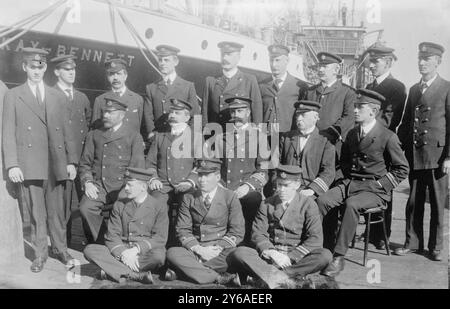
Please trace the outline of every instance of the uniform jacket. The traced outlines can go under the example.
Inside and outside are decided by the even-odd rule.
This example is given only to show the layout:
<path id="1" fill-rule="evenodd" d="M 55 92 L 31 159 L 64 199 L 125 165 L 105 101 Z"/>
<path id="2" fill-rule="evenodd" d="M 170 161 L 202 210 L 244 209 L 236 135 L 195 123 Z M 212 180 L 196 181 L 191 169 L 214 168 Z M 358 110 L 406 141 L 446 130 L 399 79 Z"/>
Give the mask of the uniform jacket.
<path id="1" fill-rule="evenodd" d="M 299 165 L 302 169 L 302 176 L 305 188 L 312 189 L 318 195 L 327 191 L 335 178 L 335 148 L 326 137 L 320 135 L 317 127 L 309 137 L 301 153 L 299 144 L 300 138 L 297 130 L 288 132 L 281 136 L 280 141 L 280 163 L 284 165 Z"/>
<path id="2" fill-rule="evenodd" d="M 124 124 L 126 124 L 138 132 L 140 132 L 143 115 L 143 109 L 144 99 L 138 94 L 132 91 L 127 88 L 125 92 L 122 97 L 128 105 L 127 111 L 124 120 Z M 92 124 L 93 128 L 102 128 L 102 110 L 104 106 L 105 102 L 105 95 L 110 93 L 113 91 L 109 91 L 97 97 L 94 102 L 92 116 Z"/>
<path id="3" fill-rule="evenodd" d="M 92 181 L 99 185 L 103 186 L 107 192 L 119 190 L 124 184 L 124 175 L 126 167 L 133 167 L 144 168 L 145 163 L 144 158 L 144 147 L 143 140 L 140 134 L 123 123 L 121 127 L 115 132 L 103 129 L 96 129 L 88 133 L 82 157 L 80 163 L 79 173 L 81 182 L 84 185 L 88 181 Z"/>
<path id="4" fill-rule="evenodd" d="M 295 110 L 294 103 L 305 98 L 308 88 L 308 84 L 294 77 L 288 73 L 286 78 L 282 85 L 282 87 L 277 91 L 274 85 L 272 78 L 268 78 L 259 84 L 263 106 L 263 123 L 279 123 L 279 132 L 287 132 L 293 129 L 294 117 Z"/>
<path id="5" fill-rule="evenodd" d="M 146 90 L 146 96 L 144 104 L 144 119 L 147 135 L 153 131 L 163 132 L 170 128 L 167 122 L 168 113 L 170 112 L 170 106 L 171 104 L 170 99 L 174 98 L 183 100 L 189 102 L 192 107 L 191 115 L 200 114 L 200 109 L 194 85 L 193 83 L 185 80 L 177 76 L 171 85 L 167 86 L 163 79 L 155 83 L 147 85 Z"/>
<path id="6" fill-rule="evenodd" d="M 408 160 L 412 169 L 416 170 L 427 169 L 432 169 L 440 167 L 445 159 L 450 157 L 450 83 L 439 76 L 422 95 L 419 83 L 415 84 L 410 90 L 403 119 L 398 131 L 398 135 L 405 151 Z"/>
<path id="7" fill-rule="evenodd" d="M 360 139 L 360 128 L 358 125 L 350 131 L 343 145 L 341 156 L 341 166 L 344 176 L 349 179 L 354 178 L 362 180 L 377 180 L 382 187 L 377 185 L 373 188 L 382 189 L 378 194 L 387 198 L 395 187 L 408 176 L 409 168 L 408 163 L 403 152 L 397 135 L 385 127 L 377 121 L 376 125 L 370 130 L 364 138 Z"/>
<path id="8" fill-rule="evenodd" d="M 68 112 L 68 119 L 69 127 L 72 133 L 73 138 L 76 145 L 76 153 L 79 161 L 81 156 L 86 136 L 89 130 L 90 122 L 91 124 L 92 110 L 91 105 L 86 95 L 78 90 L 74 89 L 73 94 L 73 102 L 66 96 L 67 100 Z M 53 87 L 66 95 L 64 91 L 57 85 Z"/>
<path id="9" fill-rule="evenodd" d="M 260 254 L 267 249 L 285 249 L 289 257 L 293 260 L 299 260 L 312 251 L 316 249 L 322 248 L 323 239 L 322 224 L 317 204 L 309 197 L 304 196 L 297 193 L 286 209 L 283 208 L 282 202 L 277 194 L 262 202 L 254 221 L 252 229 L 252 240 Z"/>
<path id="10" fill-rule="evenodd" d="M 227 84 L 224 76 L 218 77 L 207 77 L 202 100 L 202 116 L 203 126 L 213 122 L 222 124 L 227 122 L 229 118 L 229 113 L 225 110 L 227 106 L 225 99 L 235 96 L 241 96 L 248 97 L 252 100 L 251 111 L 252 122 L 257 124 L 262 122 L 262 101 L 260 92 L 257 81 L 255 76 L 238 71 Z"/>
<path id="11" fill-rule="evenodd" d="M 321 103 L 321 109 L 319 113 L 320 119 L 317 124 L 320 131 L 325 131 L 332 141 L 336 141 L 339 137 L 335 132 L 335 130 L 339 132 L 344 141 L 347 133 L 354 125 L 354 103 L 356 99 L 356 92 L 350 87 L 337 80 L 332 86 L 327 88 L 324 90 L 322 84 L 315 85 L 308 90 L 307 99 L 319 102 Z M 329 127 L 333 126 L 334 130 Z"/>
<path id="12" fill-rule="evenodd" d="M 399 124 L 401 120 L 406 100 L 406 90 L 405 85 L 396 79 L 392 75 L 388 75 L 388 77 L 375 87 L 373 83 L 369 84 L 366 88 L 377 92 L 384 96 L 386 100 L 381 106 L 380 112 L 377 116 L 377 120 L 392 131 L 396 133 L 396 129 Z"/>
<path id="13" fill-rule="evenodd" d="M 108 248 L 113 256 L 119 257 L 124 250 L 128 249 L 130 243 L 134 243 L 138 245 L 141 255 L 145 254 L 150 250 L 165 247 L 167 241 L 169 224 L 167 207 L 164 203 L 160 203 L 152 197 L 148 195 L 144 202 L 137 207 L 134 201 L 127 199 L 119 200 L 115 203 L 109 219 L 108 228 L 105 238 L 105 244 Z"/>
<path id="14" fill-rule="evenodd" d="M 244 129 L 239 131 L 237 141 L 234 142 L 234 132 L 228 132 L 217 137 L 218 143 L 216 142 L 213 147 L 216 157 L 223 158 L 221 173 L 223 183 L 225 187 L 233 191 L 243 184 L 248 184 L 252 190 L 260 191 L 268 181 L 267 169 L 262 169 L 262 165 L 265 160 L 261 156 L 260 146 L 258 142 L 258 128 L 250 124 Z"/>
<path id="15" fill-rule="evenodd" d="M 201 133 L 194 138 L 194 134 L 190 127 L 187 127 L 181 136 L 173 136 L 170 132 L 156 133 L 154 140 L 151 144 L 146 160 L 146 168 L 154 168 L 157 172 L 156 176 L 163 184 L 162 192 L 166 193 L 170 191 L 181 182 L 186 181 L 190 181 L 195 188 L 197 181 L 197 174 L 194 169 L 195 155 L 195 151 L 202 150 L 203 143 Z M 180 150 L 179 155 L 175 152 L 176 148 Z M 198 157 L 201 157 L 201 153 Z"/>
<path id="16" fill-rule="evenodd" d="M 212 245 L 217 245 L 226 248 L 235 247 L 242 241 L 245 231 L 244 219 L 240 202 L 235 193 L 219 186 L 208 211 L 203 202 L 201 191 L 197 190 L 192 193 L 185 194 L 179 209 L 176 230 L 177 236 L 182 246 L 189 249 L 198 244 L 207 246 Z"/>
<path id="17" fill-rule="evenodd" d="M 57 181 L 68 180 L 67 164 L 77 164 L 78 160 L 72 135 L 68 125 L 66 99 L 64 95 L 52 88 L 45 86 L 44 107 L 40 107 L 29 86 L 26 83 L 7 91 L 4 99 L 3 114 L 3 124 L 2 139 L 5 170 L 18 166 L 22 170 L 25 180 L 37 180 L 48 179 L 49 166 Z"/>

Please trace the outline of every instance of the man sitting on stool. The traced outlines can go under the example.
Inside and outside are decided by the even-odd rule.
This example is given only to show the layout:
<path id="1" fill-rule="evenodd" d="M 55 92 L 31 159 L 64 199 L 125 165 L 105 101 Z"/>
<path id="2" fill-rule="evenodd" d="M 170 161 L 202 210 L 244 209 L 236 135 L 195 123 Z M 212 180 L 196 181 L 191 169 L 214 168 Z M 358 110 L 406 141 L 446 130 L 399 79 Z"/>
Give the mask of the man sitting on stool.
<path id="1" fill-rule="evenodd" d="M 323 237 L 321 219 L 317 206 L 312 198 L 301 194 L 297 191 L 301 184 L 301 167 L 292 165 L 280 165 L 277 169 L 277 194 L 262 202 L 253 225 L 252 240 L 257 250 L 246 247 L 240 247 L 231 254 L 231 262 L 236 269 L 242 269 L 247 273 L 261 280 L 268 288 L 285 287 L 294 287 L 293 278 L 302 278 L 307 275 L 322 270 L 332 259 L 332 254 L 327 250 L 322 248 Z"/>
<path id="2" fill-rule="evenodd" d="M 386 202 L 390 201 L 392 190 L 408 176 L 409 167 L 400 145 L 397 135 L 375 120 L 384 99 L 383 96 L 373 91 L 359 88 L 354 110 L 356 122 L 360 124 L 348 132 L 347 138 L 342 147 L 341 160 L 341 165 L 344 177 L 336 186 L 317 198 L 317 202 L 323 218 L 333 208 L 343 206 L 343 216 L 341 225 L 338 232 L 337 241 L 334 247 L 334 259 L 322 273 L 328 276 L 335 276 L 344 269 L 344 257 L 355 234 L 360 215 L 360 210 L 386 206 Z M 324 235 L 326 239 L 329 235 Z"/>
<path id="3" fill-rule="evenodd" d="M 165 246 L 168 234 L 168 221 L 167 206 L 163 203 L 158 202 L 147 193 L 148 187 L 147 183 L 153 175 L 152 170 L 146 170 L 138 168 L 128 168 L 125 175 L 126 183 L 124 190 L 126 198 L 120 200 L 115 203 L 109 221 L 107 233 L 105 237 L 105 245 L 92 244 L 87 246 L 84 251 L 85 257 L 99 266 L 108 275 L 116 281 L 123 282 L 129 279 L 149 284 L 153 283 L 151 272 L 161 267 L 165 261 Z"/>

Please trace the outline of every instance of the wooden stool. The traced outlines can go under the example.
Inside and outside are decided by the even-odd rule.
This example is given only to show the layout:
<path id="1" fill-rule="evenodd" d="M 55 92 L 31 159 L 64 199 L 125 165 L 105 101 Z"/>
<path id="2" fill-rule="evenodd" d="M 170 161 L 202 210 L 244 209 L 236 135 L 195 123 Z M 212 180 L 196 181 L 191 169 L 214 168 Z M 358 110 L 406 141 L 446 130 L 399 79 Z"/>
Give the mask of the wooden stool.
<path id="1" fill-rule="evenodd" d="M 366 216 L 367 216 L 366 221 L 365 243 L 364 247 L 363 266 L 367 265 L 366 264 L 368 249 L 370 230 L 370 225 L 375 224 L 382 223 L 384 239 L 385 239 L 386 252 L 388 256 L 390 256 L 389 243 L 386 230 L 385 219 L 385 209 L 381 207 L 374 208 L 361 210 L 360 214 Z M 372 221 L 372 214 L 380 214 L 380 219 Z M 354 248 L 355 244 L 356 230 L 351 244 L 351 248 Z"/>

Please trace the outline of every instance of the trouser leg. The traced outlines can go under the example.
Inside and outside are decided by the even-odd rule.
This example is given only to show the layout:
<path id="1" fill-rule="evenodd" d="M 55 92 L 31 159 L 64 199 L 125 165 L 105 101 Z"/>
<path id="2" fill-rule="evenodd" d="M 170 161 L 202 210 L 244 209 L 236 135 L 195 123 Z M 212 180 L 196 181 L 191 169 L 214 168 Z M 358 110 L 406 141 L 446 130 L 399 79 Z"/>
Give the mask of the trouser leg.
<path id="1" fill-rule="evenodd" d="M 47 181 L 39 180 L 26 180 L 20 186 L 21 189 L 22 205 L 26 207 L 30 216 L 31 234 L 31 241 L 34 247 L 35 257 L 41 257 L 45 258 L 48 256 L 47 241 L 47 214 L 45 204 L 44 186 Z"/>
<path id="2" fill-rule="evenodd" d="M 49 177 L 47 184 L 46 191 L 47 218 L 49 234 L 53 252 L 56 253 L 62 253 L 67 251 L 67 223 L 70 216 L 70 210 L 64 199 L 65 181 L 57 182 L 53 177 Z"/>
<path id="3" fill-rule="evenodd" d="M 84 254 L 86 259 L 94 263 L 104 270 L 106 274 L 112 278 L 119 283 L 121 277 L 127 276 L 129 274 L 133 273 L 133 271 L 121 262 L 111 255 L 110 251 L 106 246 L 97 244 L 89 244 L 84 250 Z"/>
<path id="4" fill-rule="evenodd" d="M 423 222 L 425 198 L 427 183 L 425 180 L 426 177 L 424 171 L 411 171 L 409 177 L 410 189 L 410 193 L 405 210 L 406 228 L 405 248 L 414 249 L 423 249 Z"/>
<path id="5" fill-rule="evenodd" d="M 100 214 L 105 204 L 103 201 L 89 199 L 87 196 L 84 196 L 80 204 L 80 212 L 86 223 L 88 227 L 89 231 L 92 236 L 93 241 L 97 240 L 99 235 L 100 229 L 102 225 L 103 221 L 103 216 Z"/>
<path id="6" fill-rule="evenodd" d="M 448 189 L 448 176 L 443 173 L 440 169 L 430 170 L 429 183 L 430 207 L 431 207 L 430 220 L 430 230 L 428 244 L 428 248 L 430 251 L 435 250 L 443 250 L 444 226 L 444 211 L 446 203 L 448 203 L 447 197 Z"/>
<path id="7" fill-rule="evenodd" d="M 350 243 L 354 237 L 359 220 L 360 214 L 360 209 L 368 209 L 382 206 L 384 202 L 379 196 L 372 192 L 358 192 L 360 193 L 351 196 L 346 199 L 343 206 L 344 208 L 343 210 L 344 212 L 341 225 L 339 229 L 336 245 L 334 249 L 335 254 L 344 255 L 348 252 L 347 251 Z"/>
<path id="8" fill-rule="evenodd" d="M 158 248 L 156 249 L 152 249 L 148 251 L 148 252 L 144 254 L 139 256 L 139 259 L 140 271 L 156 271 L 160 269 L 164 264 L 166 259 L 166 252 L 165 248 Z"/>
<path id="9" fill-rule="evenodd" d="M 290 277 L 303 277 L 310 274 L 320 271 L 324 268 L 331 262 L 332 258 L 332 254 L 328 249 L 324 249 L 320 248 L 312 251 L 304 257 L 297 263 L 289 267 L 284 270 L 286 274 Z"/>
<path id="10" fill-rule="evenodd" d="M 251 241 L 251 235 L 253 222 L 262 200 L 262 195 L 258 192 L 250 192 L 240 199 L 243 214 L 245 221 L 245 229 L 244 244 L 251 247 L 254 245 Z"/>

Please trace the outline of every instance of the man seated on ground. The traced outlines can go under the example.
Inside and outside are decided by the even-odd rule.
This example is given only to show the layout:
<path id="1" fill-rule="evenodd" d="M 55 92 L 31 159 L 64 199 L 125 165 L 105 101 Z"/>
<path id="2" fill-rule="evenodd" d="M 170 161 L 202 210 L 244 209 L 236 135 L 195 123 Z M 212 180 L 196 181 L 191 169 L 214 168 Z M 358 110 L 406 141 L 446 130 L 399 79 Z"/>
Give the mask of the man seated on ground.
<path id="1" fill-rule="evenodd" d="M 122 283 L 128 279 L 148 284 L 153 283 L 151 271 L 155 271 L 165 264 L 165 247 L 168 231 L 168 217 L 166 205 L 157 201 L 148 194 L 148 182 L 153 175 L 153 171 L 136 168 L 128 168 L 126 172 L 126 184 L 124 190 L 126 198 L 118 200 L 115 204 L 109 219 L 108 228 L 105 238 L 105 245 L 91 244 L 84 249 L 85 258 L 99 266 L 102 270 L 102 279 L 107 275 L 115 281 Z"/>
<path id="2" fill-rule="evenodd" d="M 340 206 L 343 213 L 342 220 L 338 233 L 336 242 L 327 241 L 327 243 L 336 243 L 331 249 L 334 253 L 333 261 L 322 273 L 328 276 L 337 276 L 344 268 L 344 257 L 355 234 L 359 219 L 361 210 L 379 207 L 387 207 L 386 203 L 391 200 L 392 190 L 407 177 L 409 169 L 408 163 L 402 150 L 397 135 L 375 119 L 385 98 L 377 92 L 360 88 L 357 92 L 358 96 L 355 106 L 355 119 L 358 125 L 349 132 L 342 148 L 341 165 L 344 177 L 336 186 L 318 197 L 317 202 L 322 217 L 326 217 L 330 210 Z M 325 238 L 335 236 L 324 234 Z"/>
<path id="3" fill-rule="evenodd" d="M 253 224 L 252 235 L 252 240 L 256 246 L 256 250 L 248 247 L 239 247 L 231 254 L 230 258 L 233 268 L 238 269 L 262 282 L 268 288 L 286 287 L 295 287 L 295 279 L 303 280 L 306 275 L 322 270 L 332 259 L 331 253 L 322 247 L 323 238 L 321 220 L 317 205 L 312 198 L 301 194 L 297 191 L 301 185 L 301 168 L 293 165 L 279 165 L 277 169 L 277 193 L 271 197 L 262 202 Z"/>
<path id="4" fill-rule="evenodd" d="M 242 241 L 245 233 L 244 220 L 240 203 L 236 193 L 218 185 L 220 179 L 221 159 L 204 159 L 197 162 L 198 181 L 199 189 L 185 195 L 179 209 L 176 230 L 181 247 L 171 247 L 167 253 L 167 258 L 170 268 L 166 271 L 165 280 L 173 280 L 177 277 L 174 271 L 199 284 L 215 283 L 225 285 L 240 286 L 239 277 L 235 274 L 226 273 L 229 267 L 227 258 Z"/>

